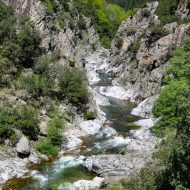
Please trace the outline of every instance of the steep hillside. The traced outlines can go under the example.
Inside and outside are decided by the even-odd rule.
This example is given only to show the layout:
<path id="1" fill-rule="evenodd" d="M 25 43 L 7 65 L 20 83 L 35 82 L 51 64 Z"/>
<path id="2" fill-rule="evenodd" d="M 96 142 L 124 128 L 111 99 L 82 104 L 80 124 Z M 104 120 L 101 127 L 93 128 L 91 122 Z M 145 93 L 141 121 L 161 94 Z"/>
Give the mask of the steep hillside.
<path id="1" fill-rule="evenodd" d="M 150 1 L 146 0 L 109 0 L 109 2 L 116 4 L 122 7 L 126 10 L 128 10 L 134 8 L 140 7 L 144 5 L 146 3 Z"/>
<path id="2" fill-rule="evenodd" d="M 106 188 L 118 180 L 124 179 L 109 189 L 142 190 L 189 189 L 189 109 L 189 50 L 190 6 L 188 0 L 163 0 L 155 1 L 145 4 L 146 1 L 66 0 L 0 0 L 0 185 L 5 189 L 30 189 L 34 190 L 43 189 L 75 189 L 86 188 L 85 190 Z M 42 161 L 50 159 L 44 165 Z M 32 167 L 26 167 L 32 163 Z M 37 168 L 34 164 L 39 164 Z"/>

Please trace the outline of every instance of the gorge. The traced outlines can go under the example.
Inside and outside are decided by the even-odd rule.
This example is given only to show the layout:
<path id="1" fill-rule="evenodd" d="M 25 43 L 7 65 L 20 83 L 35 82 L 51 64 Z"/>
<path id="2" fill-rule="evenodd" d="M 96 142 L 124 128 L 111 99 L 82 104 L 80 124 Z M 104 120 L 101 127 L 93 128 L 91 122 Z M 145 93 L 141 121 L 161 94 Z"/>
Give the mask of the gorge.
<path id="1" fill-rule="evenodd" d="M 156 118 L 153 114 L 154 103 L 158 98 L 163 85 L 163 79 L 170 64 L 171 53 L 174 49 L 182 47 L 189 35 L 189 1 L 179 1 L 173 14 L 182 20 L 170 21 L 163 23 L 162 18 L 158 17 L 161 2 L 150 2 L 143 7 L 125 16 L 114 36 L 109 50 L 105 38 L 105 34 L 100 33 L 99 25 L 95 26 L 87 16 L 74 1 L 55 2 L 55 7 L 51 8 L 51 1 L 29 0 L 1 0 L 6 4 L 13 7 L 16 15 L 25 14 L 34 25 L 42 39 L 41 45 L 43 54 L 51 55 L 58 53 L 58 58 L 55 62 L 52 57 L 45 60 L 45 67 L 52 69 L 46 80 L 55 75 L 54 82 L 47 81 L 53 83 L 51 96 L 43 90 L 37 98 L 28 90 L 19 89 L 15 78 L 9 87 L 4 87 L 0 92 L 2 105 L 6 101 L 14 105 L 25 105 L 30 104 L 37 109 L 39 120 L 39 130 L 38 139 L 49 138 L 49 122 L 54 121 L 53 125 L 62 125 L 57 118 L 64 118 L 64 129 L 59 128 L 61 135 L 61 144 L 55 144 L 59 149 L 58 156 L 50 156 L 40 151 L 43 147 L 38 148 L 38 140 L 29 138 L 22 130 L 15 128 L 16 133 L 19 137 L 15 144 L 7 151 L 11 143 L 6 139 L 1 150 L 0 171 L 0 182 L 3 190 L 13 189 L 18 190 L 57 189 L 61 190 L 68 189 L 88 190 L 93 189 L 105 189 L 122 179 L 129 179 L 137 174 L 144 168 L 154 165 L 158 160 L 151 156 L 159 150 L 164 138 L 155 134 L 151 128 L 161 122 L 162 116 Z M 80 91 L 85 91 L 78 83 L 60 95 L 60 84 L 65 87 L 66 82 L 60 80 L 70 72 L 74 72 L 72 76 L 68 75 L 67 81 L 75 77 L 81 83 L 78 73 L 85 76 L 84 80 L 88 93 L 88 102 L 85 97 Z M 22 69 L 18 68 L 19 75 L 27 77 L 32 73 L 44 75 L 47 71 L 40 65 L 35 72 L 36 66 Z M 75 96 L 71 94 L 73 88 L 77 90 L 79 85 L 79 92 L 74 91 Z M 51 132 L 57 135 L 55 142 L 59 141 L 56 131 Z M 55 109 L 51 108 L 51 104 L 55 104 Z M 102 6 L 97 3 L 95 7 Z M 66 71 L 62 72 L 61 67 Z M 25 77 L 19 80 L 26 80 Z M 188 189 L 188 182 L 185 187 Z M 58 65 L 54 69 L 53 65 Z M 109 4 L 103 5 L 109 7 Z"/>

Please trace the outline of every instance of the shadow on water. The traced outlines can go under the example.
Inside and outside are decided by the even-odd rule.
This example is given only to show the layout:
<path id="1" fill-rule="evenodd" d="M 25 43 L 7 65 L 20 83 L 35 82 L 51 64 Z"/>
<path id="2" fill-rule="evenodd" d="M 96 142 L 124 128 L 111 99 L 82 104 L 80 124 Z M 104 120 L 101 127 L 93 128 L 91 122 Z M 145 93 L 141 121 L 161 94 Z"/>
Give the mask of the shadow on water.
<path id="1" fill-rule="evenodd" d="M 129 131 L 131 130 L 138 129 L 140 128 L 132 123 L 141 119 L 141 118 L 137 116 L 131 115 L 131 112 L 135 105 L 127 101 L 120 100 L 112 98 L 110 98 L 110 105 L 108 106 L 101 106 L 101 108 L 106 114 L 107 119 L 110 123 L 110 127 L 114 128 L 119 134 L 125 137 L 129 135 Z"/>

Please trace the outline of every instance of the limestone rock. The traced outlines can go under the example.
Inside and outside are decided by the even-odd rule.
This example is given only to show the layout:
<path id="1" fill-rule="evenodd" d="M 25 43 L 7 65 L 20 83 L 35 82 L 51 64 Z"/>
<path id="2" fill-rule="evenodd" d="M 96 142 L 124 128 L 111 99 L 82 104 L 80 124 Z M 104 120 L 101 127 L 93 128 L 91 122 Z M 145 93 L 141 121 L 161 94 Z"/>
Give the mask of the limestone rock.
<path id="1" fill-rule="evenodd" d="M 29 139 L 28 141 L 27 137 L 23 136 L 19 141 L 16 146 L 16 148 L 17 152 L 20 157 L 28 157 L 30 153 L 30 148 Z"/>
<path id="2" fill-rule="evenodd" d="M 131 114 L 134 115 L 146 118 L 148 118 L 152 117 L 152 111 L 154 104 L 155 101 L 158 96 L 158 95 L 154 96 L 153 96 L 146 99 L 142 102 L 135 108 L 131 111 Z"/>
<path id="3" fill-rule="evenodd" d="M 72 184 L 69 183 L 61 185 L 58 188 L 58 190 L 84 190 L 99 189 L 103 183 L 104 179 L 100 177 L 96 177 L 92 180 L 80 180 L 76 182 L 75 182 Z"/>

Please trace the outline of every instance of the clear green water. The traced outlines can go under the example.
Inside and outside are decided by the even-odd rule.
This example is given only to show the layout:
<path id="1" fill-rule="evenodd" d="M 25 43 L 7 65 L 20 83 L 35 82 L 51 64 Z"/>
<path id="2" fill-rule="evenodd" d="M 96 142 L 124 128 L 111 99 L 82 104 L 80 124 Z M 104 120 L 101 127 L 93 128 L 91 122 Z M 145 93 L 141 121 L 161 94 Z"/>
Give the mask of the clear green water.
<path id="1" fill-rule="evenodd" d="M 29 174 L 23 178 L 16 178 L 11 180 L 4 186 L 3 190 L 57 190 L 58 186 L 61 184 L 68 182 L 72 183 L 79 180 L 84 179 L 89 180 L 93 179 L 96 175 L 92 172 L 87 171 L 87 169 L 82 166 L 81 163 L 84 157 L 76 155 L 71 156 L 64 156 L 55 160 L 51 162 L 44 162 L 32 168 L 33 174 Z M 137 129 L 139 128 L 131 123 L 138 120 L 141 118 L 130 115 L 131 111 L 134 105 L 127 102 L 122 101 L 112 98 L 110 98 L 111 105 L 107 106 L 102 106 L 101 109 L 107 114 L 108 125 L 116 130 L 118 134 L 124 137 L 129 136 L 129 131 L 132 129 Z M 123 142 L 123 137 L 114 137 L 111 139 L 103 135 L 96 135 L 83 139 L 84 141 L 83 147 L 81 150 L 80 154 L 85 156 L 101 154 L 102 153 L 109 154 L 116 154 L 121 153 L 124 147 L 126 150 L 126 143 L 122 144 Z M 102 74 L 104 79 L 100 83 L 101 86 L 110 84 L 110 80 L 108 79 Z M 34 175 L 34 170 L 36 172 Z M 119 141 L 121 144 L 118 144 Z"/>
<path id="2" fill-rule="evenodd" d="M 135 116 L 131 115 L 131 111 L 135 106 L 134 104 L 120 100 L 112 98 L 110 98 L 110 105 L 108 106 L 102 106 L 101 109 L 106 113 L 107 119 L 107 120 L 111 122 L 110 125 L 110 127 L 114 128 L 119 134 L 125 137 L 130 135 L 128 131 L 136 129 L 140 128 L 132 123 L 140 119 L 140 117 Z"/>
<path id="3" fill-rule="evenodd" d="M 81 156 L 75 156 L 77 157 L 69 156 L 62 156 L 64 157 L 60 158 L 52 163 L 46 162 L 48 163 L 43 163 L 35 167 L 35 174 L 33 174 L 33 177 L 29 176 L 24 178 L 13 179 L 6 184 L 3 189 L 4 190 L 57 190 L 58 186 L 67 182 L 68 182 L 72 183 L 81 179 L 91 180 L 95 177 L 95 173 L 87 171 L 87 169 L 82 166 L 81 163 L 84 158 Z"/>

